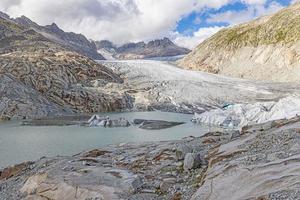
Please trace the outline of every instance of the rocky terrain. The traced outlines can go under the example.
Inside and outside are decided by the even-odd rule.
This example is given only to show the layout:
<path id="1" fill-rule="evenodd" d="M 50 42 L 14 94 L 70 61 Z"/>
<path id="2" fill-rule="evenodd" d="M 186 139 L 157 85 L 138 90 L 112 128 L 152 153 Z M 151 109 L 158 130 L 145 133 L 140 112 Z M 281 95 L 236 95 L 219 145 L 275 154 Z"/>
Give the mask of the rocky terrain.
<path id="1" fill-rule="evenodd" d="M 36 23 L 32 21 L 28 18 L 24 16 L 22 16 L 12 20 L 16 22 L 16 23 L 29 29 L 33 29 L 35 31 L 39 33 L 48 39 L 63 46 L 68 49 L 71 50 L 95 60 L 101 60 L 105 58 L 102 55 L 97 52 L 97 49 L 95 43 L 88 40 L 84 35 L 71 32 L 65 32 L 61 29 L 54 23 L 50 25 L 45 26 L 41 26 Z"/>
<path id="2" fill-rule="evenodd" d="M 170 199 L 174 200 L 185 199 L 274 199 L 284 200 L 289 199 L 298 199 L 300 194 L 299 179 L 299 155 L 300 151 L 299 140 L 299 131 L 300 119 L 296 117 L 288 120 L 279 120 L 257 125 L 243 127 L 242 131 L 228 130 L 224 129 L 217 132 L 210 132 L 198 138 L 190 137 L 177 141 L 135 144 L 128 144 L 112 145 L 102 149 L 97 149 L 72 156 L 65 157 L 43 158 L 37 161 L 23 163 L 3 169 L 0 175 L 0 199 L 51 199 L 55 200 L 64 199 L 131 199 L 137 200 Z"/>
<path id="3" fill-rule="evenodd" d="M 112 58 L 119 59 L 141 59 L 157 57 L 165 57 L 176 56 L 186 54 L 190 52 L 190 50 L 185 48 L 180 47 L 176 45 L 171 41 L 167 38 L 151 41 L 147 43 L 143 42 L 133 43 L 129 43 L 118 47 L 111 42 L 106 40 L 95 42 L 97 46 L 98 51 L 106 55 L 106 59 L 111 60 Z"/>
<path id="4" fill-rule="evenodd" d="M 122 79 L 109 69 L 99 64 L 88 58 L 68 50 L 31 29 L 29 30 L 9 19 L 0 18 L 0 63 L 1 85 L 0 89 L 1 93 L 0 114 L 0 119 L 36 117 L 45 116 L 53 114 L 62 114 L 78 112 L 94 112 L 119 110 L 130 107 L 130 101 L 125 94 L 118 93 L 118 91 L 103 91 L 92 88 L 95 80 L 99 86 L 111 83 L 123 83 Z M 14 90 L 6 90 L 9 86 Z"/>
<path id="5" fill-rule="evenodd" d="M 300 70 L 300 55 L 299 51 L 300 43 L 300 34 L 299 30 L 300 22 L 300 2 L 293 5 L 278 12 L 273 15 L 263 17 L 251 22 L 224 29 L 202 43 L 183 59 L 178 64 L 185 69 L 198 70 L 248 79 L 278 81 L 283 82 L 294 82 L 300 80 L 298 75 Z"/>

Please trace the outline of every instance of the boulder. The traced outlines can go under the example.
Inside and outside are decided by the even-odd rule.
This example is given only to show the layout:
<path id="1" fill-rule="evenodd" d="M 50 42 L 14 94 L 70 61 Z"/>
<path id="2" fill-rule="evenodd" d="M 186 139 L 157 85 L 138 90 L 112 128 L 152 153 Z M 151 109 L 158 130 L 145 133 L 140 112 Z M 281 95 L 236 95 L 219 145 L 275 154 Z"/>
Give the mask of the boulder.
<path id="1" fill-rule="evenodd" d="M 19 164 L 5 168 L 1 173 L 0 171 L 0 180 L 8 179 L 15 176 L 19 175 L 22 171 L 28 168 L 32 163 L 33 162 L 25 162 L 20 164 Z"/>
<path id="2" fill-rule="evenodd" d="M 142 178 L 139 176 L 134 176 L 136 177 L 131 177 L 126 180 L 125 183 L 128 191 L 131 192 L 137 192 L 143 185 L 144 184 Z"/>
<path id="3" fill-rule="evenodd" d="M 176 179 L 174 178 L 165 178 L 165 180 L 164 178 L 160 184 L 160 191 L 163 193 L 167 193 L 172 186 L 176 183 Z"/>
<path id="4" fill-rule="evenodd" d="M 129 121 L 124 118 L 121 118 L 117 119 L 111 120 L 110 127 L 129 127 L 130 125 Z"/>
<path id="5" fill-rule="evenodd" d="M 103 87 L 108 84 L 108 81 L 102 79 L 99 79 L 91 81 L 91 84 L 92 86 L 97 88 L 98 87 Z"/>
<path id="6" fill-rule="evenodd" d="M 139 119 L 135 119 L 133 122 L 133 124 L 138 125 L 140 125 L 139 128 L 147 130 L 156 130 L 165 129 L 180 125 L 186 123 L 184 122 L 172 122 L 160 120 L 151 120 Z"/>
<path id="7" fill-rule="evenodd" d="M 36 190 L 41 183 L 46 180 L 47 176 L 47 174 L 43 173 L 45 174 L 37 174 L 32 176 L 28 178 L 24 185 L 21 189 L 20 191 L 23 193 L 25 193 L 30 194 L 30 195 L 35 193 L 36 191 Z"/>
<path id="8" fill-rule="evenodd" d="M 192 153 L 193 152 L 193 148 L 185 144 L 179 144 L 176 148 L 176 153 L 175 153 L 177 160 L 182 160 L 184 159 L 186 154 L 188 153 Z"/>
<path id="9" fill-rule="evenodd" d="M 96 149 L 92 150 L 83 154 L 82 157 L 90 157 L 94 158 L 104 155 L 108 153 L 110 153 L 110 151 L 103 150 L 99 149 Z"/>
<path id="10" fill-rule="evenodd" d="M 188 153 L 185 155 L 184 162 L 184 170 L 189 171 L 187 170 L 195 169 L 200 167 L 202 162 L 201 157 L 199 153 Z"/>
<path id="11" fill-rule="evenodd" d="M 148 120 L 142 119 L 134 119 L 133 122 L 134 125 L 139 125 Z"/>

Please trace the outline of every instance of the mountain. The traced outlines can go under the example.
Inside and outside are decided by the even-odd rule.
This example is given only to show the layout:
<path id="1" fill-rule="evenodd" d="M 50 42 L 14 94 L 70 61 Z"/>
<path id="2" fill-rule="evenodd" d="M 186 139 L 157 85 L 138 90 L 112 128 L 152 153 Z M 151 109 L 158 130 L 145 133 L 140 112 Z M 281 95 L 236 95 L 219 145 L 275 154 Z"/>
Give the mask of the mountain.
<path id="1" fill-rule="evenodd" d="M 80 54 L 84 55 L 96 60 L 101 60 L 105 58 L 102 55 L 97 52 L 97 49 L 95 43 L 88 40 L 84 35 L 71 32 L 65 32 L 61 29 L 54 23 L 50 25 L 42 26 L 39 25 L 28 18 L 24 16 L 22 16 L 13 20 L 20 25 L 34 30 L 50 40 L 54 42 L 58 43 L 62 45 L 66 48 L 70 50 L 75 51 Z"/>
<path id="2" fill-rule="evenodd" d="M 117 53 L 116 54 L 117 47 L 111 42 L 107 40 L 104 40 L 100 41 L 96 41 L 95 43 L 97 47 L 98 52 L 102 55 L 103 55 L 106 60 L 113 60 L 117 59 L 114 57 Z"/>
<path id="3" fill-rule="evenodd" d="M 204 71 L 249 79 L 278 81 L 283 82 L 287 82 L 300 81 L 300 17 L 300 3 L 297 3 L 272 15 L 263 17 L 253 21 L 222 30 L 205 41 L 198 46 L 189 54 L 177 63 L 182 67 L 187 69 Z"/>
<path id="4" fill-rule="evenodd" d="M 0 17 L 4 19 L 10 19 L 10 16 L 5 13 L 4 13 L 0 11 Z"/>
<path id="5" fill-rule="evenodd" d="M 0 90 L 0 119 L 19 118 L 29 118 L 53 115 L 58 115 L 82 112 L 86 113 L 101 112 L 119 110 L 125 107 L 127 102 L 126 95 L 102 88 L 107 84 L 112 83 L 123 83 L 122 79 L 110 69 L 97 63 L 89 58 L 72 51 L 42 35 L 34 30 L 21 26 L 14 21 L 5 17 L 0 17 L 0 81 L 1 85 Z M 95 81 L 101 82 L 95 89 L 93 86 Z"/>
<path id="6" fill-rule="evenodd" d="M 118 47 L 111 42 L 106 40 L 95 42 L 97 47 L 98 51 L 110 53 L 114 58 L 119 59 L 140 59 L 158 57 L 165 57 L 181 55 L 186 54 L 190 52 L 190 50 L 176 45 L 169 39 L 167 38 L 151 41 L 147 43 L 143 42 L 133 43 L 128 43 Z"/>

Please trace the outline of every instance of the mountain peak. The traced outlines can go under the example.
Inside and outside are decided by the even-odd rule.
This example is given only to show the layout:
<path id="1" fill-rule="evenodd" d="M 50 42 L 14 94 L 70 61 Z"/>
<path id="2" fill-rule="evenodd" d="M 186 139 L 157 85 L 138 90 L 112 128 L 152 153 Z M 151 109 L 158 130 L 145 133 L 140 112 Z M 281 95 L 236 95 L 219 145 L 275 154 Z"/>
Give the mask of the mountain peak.
<path id="1" fill-rule="evenodd" d="M 15 19 L 13 20 L 16 22 L 20 25 L 27 27 L 35 27 L 39 25 L 37 24 L 27 17 L 23 15 L 22 16 Z"/>
<path id="2" fill-rule="evenodd" d="M 10 16 L 9 15 L 5 13 L 0 11 L 0 17 L 4 19 L 10 19 Z"/>
<path id="3" fill-rule="evenodd" d="M 56 31 L 61 31 L 61 30 L 56 23 L 53 23 L 50 25 L 45 26 L 51 30 Z"/>
<path id="4" fill-rule="evenodd" d="M 151 41 L 146 45 L 148 46 L 175 46 L 175 45 L 169 38 L 165 37 L 162 39 L 158 39 Z"/>
<path id="5" fill-rule="evenodd" d="M 97 46 L 98 49 L 103 48 L 115 48 L 115 46 L 111 41 L 107 40 L 100 40 L 102 41 L 97 41 L 95 42 Z"/>
<path id="6" fill-rule="evenodd" d="M 111 42 L 106 40 L 103 40 L 99 42 L 96 42 L 98 51 L 99 50 L 104 50 L 112 53 L 114 58 L 121 59 L 139 59 L 143 58 L 164 57 L 175 56 L 189 53 L 190 51 L 189 49 L 183 48 L 176 45 L 168 38 L 166 37 L 162 39 L 157 39 L 149 42 L 147 43 L 143 42 L 143 41 L 135 43 L 128 43 L 118 47 Z"/>

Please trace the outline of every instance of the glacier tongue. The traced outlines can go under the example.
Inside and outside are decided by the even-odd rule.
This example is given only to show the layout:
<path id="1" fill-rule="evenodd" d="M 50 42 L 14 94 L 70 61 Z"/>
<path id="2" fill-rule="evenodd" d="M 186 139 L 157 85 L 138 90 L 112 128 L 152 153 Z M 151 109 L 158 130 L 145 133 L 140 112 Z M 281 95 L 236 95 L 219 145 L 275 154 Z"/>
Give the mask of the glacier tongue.
<path id="1" fill-rule="evenodd" d="M 300 97 L 294 96 L 283 98 L 276 102 L 259 102 L 252 104 L 240 104 L 230 105 L 223 109 L 220 108 L 205 112 L 201 114 L 195 113 L 192 121 L 198 123 L 202 123 L 210 125 L 227 127 L 232 128 L 240 128 L 246 125 L 251 125 L 259 123 L 281 119 L 288 119 L 300 114 Z"/>

